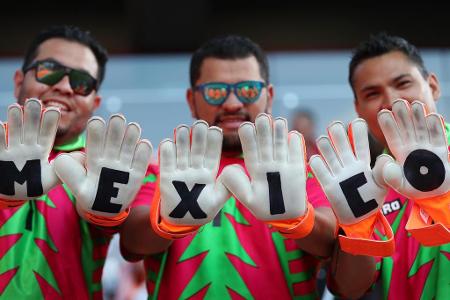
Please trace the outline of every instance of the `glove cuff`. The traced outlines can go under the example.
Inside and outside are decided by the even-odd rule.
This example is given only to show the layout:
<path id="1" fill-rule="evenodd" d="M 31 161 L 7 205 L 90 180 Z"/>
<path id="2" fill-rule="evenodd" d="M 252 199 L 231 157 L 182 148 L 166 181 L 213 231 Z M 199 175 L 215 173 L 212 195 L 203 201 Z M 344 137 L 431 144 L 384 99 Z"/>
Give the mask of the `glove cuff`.
<path id="1" fill-rule="evenodd" d="M 284 237 L 292 239 L 300 239 L 305 237 L 310 234 L 314 226 L 315 216 L 314 211 L 314 207 L 307 201 L 307 211 L 305 215 L 295 219 L 274 221 L 266 222 L 266 223 L 271 225 L 279 231 Z"/>
<path id="2" fill-rule="evenodd" d="M 201 226 L 177 225 L 172 224 L 161 218 L 160 211 L 160 199 L 159 178 L 156 184 L 156 188 L 153 199 L 150 209 L 150 222 L 155 233 L 163 238 L 171 240 L 178 239 L 185 237 L 196 232 Z"/>
<path id="3" fill-rule="evenodd" d="M 448 243 L 450 242 L 450 232 L 448 228 L 441 223 L 433 223 L 431 218 L 421 207 L 421 205 L 414 203 L 407 223 L 405 228 L 415 239 L 425 246 L 437 246 Z M 448 211 L 448 205 L 447 208 Z"/>
<path id="4" fill-rule="evenodd" d="M 442 226 L 448 228 L 450 227 L 450 192 L 440 195 L 423 199 L 413 199 L 414 203 L 414 206 L 418 206 L 428 215 L 430 220 L 428 222 L 434 221 L 434 223 L 441 223 Z"/>
<path id="5" fill-rule="evenodd" d="M 391 256 L 395 250 L 395 245 L 392 228 L 387 220 L 380 210 L 357 223 L 349 225 L 339 224 L 339 225 L 345 233 L 345 235 L 339 235 L 338 237 L 341 249 L 346 252 L 355 255 L 380 256 Z M 387 238 L 386 240 L 376 240 L 373 238 L 374 234 L 374 229 L 376 225 L 380 225 L 379 228 L 386 234 Z"/>
<path id="6" fill-rule="evenodd" d="M 18 207 L 24 204 L 28 200 L 12 200 L 0 199 L 0 209 L 2 209 L 13 208 Z"/>
<path id="7" fill-rule="evenodd" d="M 108 217 L 96 215 L 86 211 L 80 211 L 83 215 L 84 219 L 93 224 L 102 227 L 109 227 L 107 228 L 115 227 L 120 225 L 125 221 L 129 214 L 131 208 L 127 208 L 127 209 L 117 215 L 113 217 Z"/>

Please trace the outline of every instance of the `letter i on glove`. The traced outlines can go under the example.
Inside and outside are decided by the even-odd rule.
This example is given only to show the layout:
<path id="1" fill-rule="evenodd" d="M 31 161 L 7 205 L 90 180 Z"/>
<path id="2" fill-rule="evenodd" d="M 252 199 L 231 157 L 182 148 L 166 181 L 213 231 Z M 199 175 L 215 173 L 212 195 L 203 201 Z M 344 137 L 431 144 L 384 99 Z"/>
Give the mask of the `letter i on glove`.
<path id="1" fill-rule="evenodd" d="M 413 207 L 406 226 L 406 230 L 421 243 L 426 246 L 436 246 L 450 242 L 450 172 L 448 144 L 445 132 L 444 121 L 441 115 L 434 113 L 426 114 L 425 106 L 417 100 L 411 104 L 404 100 L 396 100 L 392 107 L 392 112 L 388 110 L 379 111 L 378 118 L 379 124 L 385 136 L 390 150 L 396 160 L 386 165 L 383 172 L 386 183 L 398 192 L 413 201 Z"/>
<path id="2" fill-rule="evenodd" d="M 121 115 L 112 115 L 107 125 L 101 117 L 94 117 L 89 120 L 87 126 L 87 135 L 86 154 L 79 152 L 59 155 L 55 160 L 55 166 L 57 174 L 73 193 L 76 199 L 77 210 L 82 217 L 94 224 L 105 227 L 114 227 L 119 225 L 127 218 L 129 211 L 129 206 L 140 188 L 152 155 L 152 147 L 149 141 L 140 139 L 141 129 L 137 123 L 131 123 L 127 124 L 125 118 Z"/>
<path id="3" fill-rule="evenodd" d="M 220 161 L 222 146 L 222 130 L 217 127 L 209 127 L 205 121 L 200 120 L 195 122 L 191 128 L 185 125 L 178 126 L 175 130 L 174 141 L 167 139 L 161 142 L 159 149 L 159 157 L 160 175 L 151 207 L 150 217 L 152 226 L 155 232 L 162 237 L 168 239 L 178 239 L 194 233 L 203 225 L 210 222 L 216 215 L 229 197 L 229 192 L 220 182 L 216 181 Z"/>
<path id="4" fill-rule="evenodd" d="M 245 164 L 251 179 L 246 175 L 244 170 L 238 165 L 227 166 L 222 172 L 220 179 L 229 190 L 259 219 L 273 226 L 286 237 L 296 239 L 303 238 L 311 232 L 314 225 L 314 208 L 307 202 L 306 187 L 306 176 L 305 149 L 303 136 L 295 131 L 288 133 L 287 122 L 284 118 L 277 118 L 273 120 L 268 114 L 259 114 L 254 123 L 246 122 L 241 125 L 238 131 L 243 150 Z"/>
<path id="5" fill-rule="evenodd" d="M 356 119 L 349 125 L 348 136 L 343 124 L 337 121 L 332 123 L 328 128 L 328 136 L 322 136 L 318 138 L 317 145 L 321 155 L 313 155 L 310 159 L 310 165 L 328 199 L 337 218 L 340 227 L 346 235 L 339 235 L 340 248 L 344 251 L 356 255 L 383 256 L 389 256 L 394 253 L 395 247 L 392 230 L 388 222 L 380 210 L 387 192 L 387 187 L 383 180 L 382 175 L 383 166 L 393 160 L 389 155 L 382 155 L 377 159 L 374 169 L 370 170 L 370 155 L 366 121 L 362 119 Z M 375 226 L 388 236 L 386 241 L 374 240 L 374 234 Z"/>
<path id="6" fill-rule="evenodd" d="M 52 163 L 48 161 L 51 150 L 53 146 L 56 132 L 61 114 L 57 108 L 47 108 L 43 109 L 41 102 L 37 99 L 28 99 L 22 108 L 19 104 L 13 104 L 9 106 L 7 115 L 8 119 L 7 124 L 0 123 L 0 208 L 8 208 L 20 206 L 27 200 L 36 198 L 45 194 L 60 182 L 56 174 Z"/>

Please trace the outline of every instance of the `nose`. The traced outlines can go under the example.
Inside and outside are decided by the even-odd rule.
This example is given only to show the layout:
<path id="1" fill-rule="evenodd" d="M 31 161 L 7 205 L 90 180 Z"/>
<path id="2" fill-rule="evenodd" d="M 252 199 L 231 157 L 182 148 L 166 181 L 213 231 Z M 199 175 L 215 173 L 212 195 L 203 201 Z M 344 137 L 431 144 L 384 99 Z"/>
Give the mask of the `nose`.
<path id="1" fill-rule="evenodd" d="M 223 102 L 222 107 L 225 111 L 230 112 L 236 112 L 243 108 L 243 103 L 238 99 L 233 91 L 231 91 L 224 103 Z"/>
<path id="2" fill-rule="evenodd" d="M 390 89 L 388 89 L 383 93 L 383 97 L 381 109 L 386 109 L 391 110 L 393 102 L 401 97 L 398 93 Z"/>
<path id="3" fill-rule="evenodd" d="M 73 93 L 74 93 L 72 88 L 70 85 L 69 75 L 65 75 L 61 80 L 51 87 L 56 91 L 57 91 L 62 94 L 69 95 L 73 95 Z"/>

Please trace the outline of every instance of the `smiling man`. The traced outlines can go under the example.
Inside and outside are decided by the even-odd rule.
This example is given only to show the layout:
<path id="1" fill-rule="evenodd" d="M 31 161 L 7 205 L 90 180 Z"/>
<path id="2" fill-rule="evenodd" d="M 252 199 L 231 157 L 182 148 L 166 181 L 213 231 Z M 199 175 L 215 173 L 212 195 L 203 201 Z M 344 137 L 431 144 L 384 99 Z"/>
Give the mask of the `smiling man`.
<path id="1" fill-rule="evenodd" d="M 101 101 L 98 91 L 104 77 L 107 58 L 106 50 L 87 32 L 76 27 L 66 26 L 56 26 L 41 32 L 32 42 L 26 53 L 23 65 L 14 75 L 15 93 L 18 104 L 12 104 L 8 110 L 8 134 L 1 130 L 2 139 L 0 152 L 4 163 L 5 157 L 12 156 L 6 163 L 17 162 L 22 158 L 27 159 L 42 148 L 48 150 L 42 158 L 40 166 L 45 166 L 48 172 L 26 173 L 23 169 L 16 173 L 16 182 L 19 176 L 26 177 L 27 183 L 20 186 L 14 183 L 16 191 L 12 196 L 23 197 L 16 192 L 24 186 L 28 189 L 36 179 L 56 178 L 55 172 L 49 163 L 59 154 L 78 150 L 83 151 L 85 144 L 83 132 L 86 128 L 88 120 L 99 106 Z M 34 195 L 24 194 L 26 199 L 7 198 L 3 183 L 0 204 L 0 299 L 102 299 L 101 277 L 104 261 L 112 230 L 88 222 L 79 215 L 76 205 L 81 203 L 67 187 L 53 180 L 51 186 Z M 5 172 L 2 177 L 15 176 Z M 37 134 L 30 139 L 30 131 Z M 35 99 L 27 100 L 29 98 L 39 98 L 42 103 Z M 53 114 L 53 118 L 46 117 Z M 5 136 L 9 144 L 5 143 Z"/>

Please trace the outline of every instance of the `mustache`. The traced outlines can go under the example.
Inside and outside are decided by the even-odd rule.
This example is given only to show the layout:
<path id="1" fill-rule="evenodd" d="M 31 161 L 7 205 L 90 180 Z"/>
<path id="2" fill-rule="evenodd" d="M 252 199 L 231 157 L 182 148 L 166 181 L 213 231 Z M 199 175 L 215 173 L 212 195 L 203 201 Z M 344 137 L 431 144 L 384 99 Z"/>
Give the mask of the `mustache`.
<path id="1" fill-rule="evenodd" d="M 218 126 L 218 125 L 222 120 L 227 118 L 230 117 L 236 117 L 243 120 L 242 121 L 242 122 L 249 121 L 250 123 L 250 115 L 247 113 L 243 111 L 239 111 L 241 112 L 233 113 L 219 113 L 215 118 L 212 125 L 210 126 Z"/>

